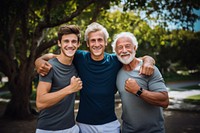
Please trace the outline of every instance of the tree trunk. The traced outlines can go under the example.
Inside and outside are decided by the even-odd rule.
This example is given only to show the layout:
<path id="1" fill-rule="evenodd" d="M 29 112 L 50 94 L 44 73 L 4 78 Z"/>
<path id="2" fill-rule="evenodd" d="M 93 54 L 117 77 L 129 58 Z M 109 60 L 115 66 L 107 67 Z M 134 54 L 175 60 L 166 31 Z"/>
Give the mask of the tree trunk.
<path id="1" fill-rule="evenodd" d="M 14 90 L 16 90 L 12 92 L 12 97 L 10 101 L 7 105 L 7 107 L 5 111 L 5 114 L 4 115 L 10 118 L 15 119 L 26 119 L 33 118 L 34 116 L 31 111 L 31 106 L 29 101 L 30 97 L 29 98 L 30 94 L 31 93 L 25 93 L 28 91 L 25 89 L 31 89 L 29 84 L 29 86 L 27 86 L 27 85 L 22 88 L 17 85 L 13 84 L 12 86 L 15 86 Z"/>
<path id="2" fill-rule="evenodd" d="M 9 102 L 5 111 L 4 115 L 13 119 L 29 119 L 34 117 L 33 113 L 34 113 L 30 103 L 30 97 L 32 90 L 32 81 L 33 65 L 29 66 L 31 67 L 22 67 L 22 69 L 18 73 L 20 74 L 13 74 L 14 77 L 11 78 L 9 82 L 9 89 L 11 93 L 12 96 L 10 102 Z M 25 64 L 24 66 L 26 66 Z M 15 75 L 17 76 L 14 76 Z"/>

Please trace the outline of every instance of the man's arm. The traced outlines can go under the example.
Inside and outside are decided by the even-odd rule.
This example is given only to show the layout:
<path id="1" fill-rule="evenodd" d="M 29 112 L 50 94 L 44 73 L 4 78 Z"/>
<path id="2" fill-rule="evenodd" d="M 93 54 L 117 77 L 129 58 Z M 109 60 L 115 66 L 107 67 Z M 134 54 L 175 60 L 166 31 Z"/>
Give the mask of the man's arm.
<path id="1" fill-rule="evenodd" d="M 52 58 L 57 58 L 55 57 L 59 56 L 51 53 L 47 54 L 46 54 L 40 57 L 35 60 L 35 67 L 38 73 L 42 76 L 48 75 L 47 74 L 51 68 L 52 67 L 51 64 L 48 63 L 48 60 Z"/>
<path id="2" fill-rule="evenodd" d="M 142 94 L 140 96 L 142 99 L 151 104 L 156 106 L 160 106 L 164 108 L 167 108 L 169 104 L 168 92 L 167 91 L 163 92 L 165 91 L 161 92 L 152 92 L 147 90 L 143 90 Z"/>
<path id="3" fill-rule="evenodd" d="M 140 58 L 144 61 L 142 62 L 144 62 L 140 70 L 139 74 L 150 75 L 152 75 L 154 71 L 155 60 L 150 56 L 144 56 Z"/>
<path id="4" fill-rule="evenodd" d="M 141 98 L 147 102 L 151 104 L 156 106 L 160 106 L 166 108 L 167 108 L 167 107 L 169 104 L 169 99 L 167 90 L 165 93 L 165 91 L 161 92 L 153 92 L 146 90 L 143 89 L 143 91 L 140 96 L 140 98 Z M 125 87 L 126 90 L 131 93 L 136 94 L 137 92 L 140 88 L 140 87 L 137 83 L 135 79 L 129 78 L 130 79 L 126 80 Z"/>
<path id="5" fill-rule="evenodd" d="M 80 78 L 76 78 L 74 75 L 71 79 L 70 85 L 69 85 L 58 91 L 49 93 L 52 84 L 48 82 L 44 82 L 40 81 L 37 88 L 37 92 L 36 103 L 37 108 L 39 111 L 52 106 L 59 102 L 60 101 L 66 96 L 72 93 L 79 91 L 82 87 L 82 82 Z"/>

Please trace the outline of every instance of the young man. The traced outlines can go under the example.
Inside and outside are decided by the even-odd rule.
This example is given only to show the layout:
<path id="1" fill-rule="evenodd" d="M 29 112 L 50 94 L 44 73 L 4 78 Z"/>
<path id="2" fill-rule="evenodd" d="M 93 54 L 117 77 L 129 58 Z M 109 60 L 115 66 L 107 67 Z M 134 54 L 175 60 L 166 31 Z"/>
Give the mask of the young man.
<path id="1" fill-rule="evenodd" d="M 80 92 L 80 101 L 79 108 L 77 116 L 77 121 L 80 128 L 81 133 L 97 133 L 101 132 L 106 133 L 120 133 L 120 124 L 116 117 L 115 110 L 115 94 L 117 90 L 116 87 L 116 77 L 118 72 L 122 65 L 118 60 L 115 54 L 109 54 L 104 52 L 107 45 L 107 40 L 109 35 L 106 29 L 101 25 L 97 23 L 93 23 L 87 26 L 85 33 L 85 40 L 89 49 L 89 52 L 83 51 L 78 50 L 75 55 L 74 63 L 78 71 L 79 75 L 83 82 L 83 88 Z M 44 65 L 47 64 L 43 59 L 47 60 L 50 58 L 55 57 L 55 55 L 45 55 L 37 59 L 36 62 L 37 69 L 39 73 L 44 75 L 47 73 L 46 69 L 48 70 L 52 67 L 49 65 Z M 154 60 L 150 57 L 144 58 L 147 62 L 143 67 L 141 73 L 150 74 L 153 72 L 153 66 Z"/>
<path id="2" fill-rule="evenodd" d="M 82 82 L 80 78 L 77 78 L 78 74 L 72 62 L 74 55 L 76 51 L 80 45 L 80 30 L 78 26 L 72 25 L 65 25 L 61 26 L 58 32 L 58 45 L 61 51 L 59 55 L 55 58 L 49 60 L 49 64 L 51 64 L 52 68 L 48 74 L 44 77 L 40 76 L 38 85 L 37 89 L 37 93 L 36 104 L 39 111 L 40 111 L 38 119 L 36 133 L 47 133 L 51 132 L 58 133 L 62 132 L 65 133 L 79 133 L 79 129 L 77 125 L 75 125 L 74 114 L 74 110 L 75 92 L 79 91 L 82 87 Z"/>
<path id="3" fill-rule="evenodd" d="M 122 129 L 122 133 L 165 133 L 164 126 L 164 122 L 162 110 L 162 107 L 166 108 L 169 103 L 168 93 L 165 85 L 162 76 L 157 67 L 154 68 L 154 72 L 151 76 L 141 75 L 139 74 L 139 70 L 143 63 L 143 61 L 135 57 L 136 52 L 138 45 L 138 43 L 134 35 L 128 32 L 123 32 L 118 34 L 112 44 L 113 49 L 116 53 L 119 61 L 123 63 L 123 67 L 120 70 L 117 76 L 117 80 L 116 82 L 119 93 L 121 97 L 122 103 L 122 118 L 123 122 Z"/>

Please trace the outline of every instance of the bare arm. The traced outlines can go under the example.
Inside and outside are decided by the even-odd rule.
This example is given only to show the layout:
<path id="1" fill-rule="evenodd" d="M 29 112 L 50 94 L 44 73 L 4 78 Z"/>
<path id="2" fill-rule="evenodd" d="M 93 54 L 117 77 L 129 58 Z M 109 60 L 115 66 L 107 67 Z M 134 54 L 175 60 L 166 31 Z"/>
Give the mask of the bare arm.
<path id="1" fill-rule="evenodd" d="M 38 73 L 42 76 L 48 75 L 47 74 L 51 68 L 52 67 L 51 64 L 48 63 L 48 60 L 52 58 L 56 58 L 57 56 L 57 55 L 51 53 L 47 54 L 46 54 L 40 57 L 35 60 L 35 66 Z"/>
<path id="2" fill-rule="evenodd" d="M 70 85 L 69 85 L 58 91 L 49 93 L 49 92 L 51 88 L 51 83 L 45 82 L 40 81 L 37 88 L 36 107 L 37 105 L 38 110 L 42 110 L 46 108 L 50 107 L 54 105 L 60 101 L 66 96 L 72 93 L 79 91 L 82 87 L 82 82 L 80 78 L 76 78 L 74 75 L 71 79 Z"/>
<path id="3" fill-rule="evenodd" d="M 140 94 L 140 98 L 141 98 L 145 101 L 151 104 L 156 106 L 160 106 L 166 108 L 169 104 L 168 92 L 153 92 L 146 90 L 143 89 L 143 91 L 141 95 Z M 136 94 L 137 92 L 140 88 L 140 87 L 137 83 L 135 79 L 129 78 L 130 79 L 126 80 L 125 87 L 126 90 L 131 93 Z"/>
<path id="4" fill-rule="evenodd" d="M 152 92 L 147 90 L 143 90 L 143 92 L 140 96 L 142 99 L 149 103 L 153 105 L 160 106 L 164 108 L 167 108 L 169 104 L 168 92 Z"/>
<path id="5" fill-rule="evenodd" d="M 140 70 L 139 74 L 150 75 L 152 75 L 154 71 L 155 60 L 150 56 L 144 56 L 140 58 L 144 61 L 142 62 L 144 62 Z"/>

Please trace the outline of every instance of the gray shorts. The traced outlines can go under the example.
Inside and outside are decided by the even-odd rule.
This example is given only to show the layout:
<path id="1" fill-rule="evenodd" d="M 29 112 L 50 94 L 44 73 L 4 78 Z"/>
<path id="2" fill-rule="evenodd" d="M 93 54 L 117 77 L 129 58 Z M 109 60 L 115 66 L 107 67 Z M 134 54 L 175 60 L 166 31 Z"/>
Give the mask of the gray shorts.
<path id="1" fill-rule="evenodd" d="M 36 133 L 79 133 L 79 127 L 76 125 L 74 125 L 74 126 L 68 129 L 55 131 L 48 130 L 36 129 Z"/>
<path id="2" fill-rule="evenodd" d="M 115 121 L 100 125 L 92 125 L 81 123 L 77 123 L 80 129 L 80 133 L 120 133 L 120 124 L 118 120 L 115 120 Z"/>

